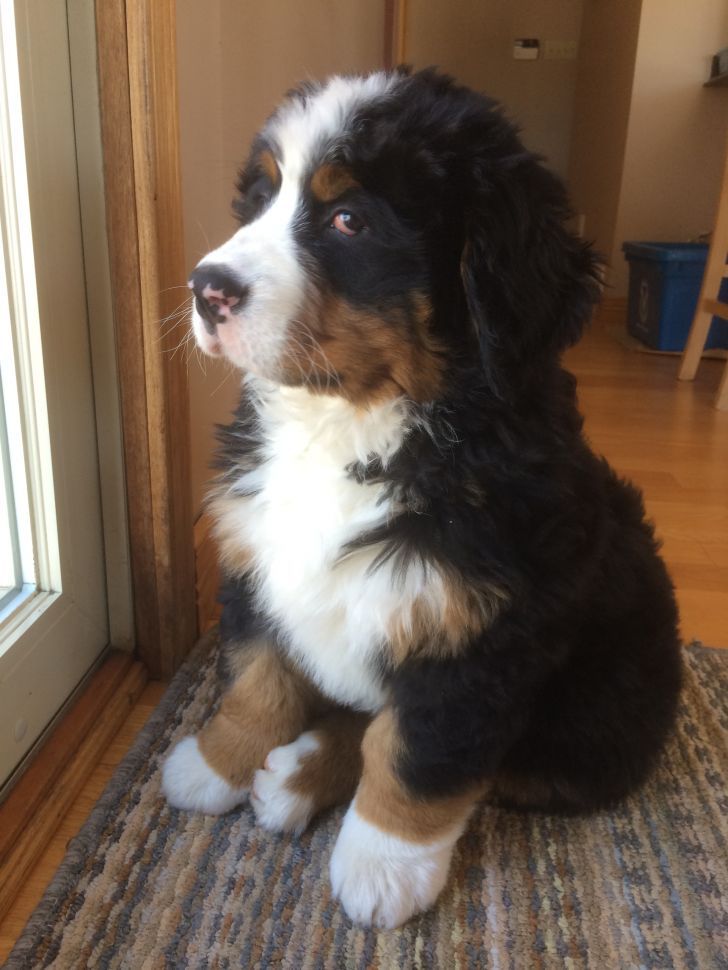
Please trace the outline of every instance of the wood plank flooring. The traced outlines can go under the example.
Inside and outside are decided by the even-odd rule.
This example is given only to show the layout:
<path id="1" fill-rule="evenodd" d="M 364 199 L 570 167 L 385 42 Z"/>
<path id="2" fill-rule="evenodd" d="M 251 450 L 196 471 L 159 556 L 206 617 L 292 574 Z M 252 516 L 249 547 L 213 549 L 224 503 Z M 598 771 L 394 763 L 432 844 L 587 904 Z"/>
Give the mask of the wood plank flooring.
<path id="1" fill-rule="evenodd" d="M 65 854 L 67 842 L 78 832 L 125 753 L 161 698 L 166 686 L 159 682 L 150 682 L 144 689 L 139 699 L 124 724 L 104 752 L 98 764 L 63 820 L 23 886 L 15 901 L 0 924 L 0 963 L 4 962 L 13 945 Z"/>
<path id="2" fill-rule="evenodd" d="M 683 634 L 686 639 L 698 638 L 707 645 L 728 647 L 728 413 L 716 411 L 711 405 L 724 365 L 719 361 L 704 361 L 694 384 L 676 381 L 679 358 L 644 354 L 626 348 L 606 329 L 596 325 L 580 345 L 569 353 L 566 364 L 578 375 L 581 406 L 586 415 L 586 430 L 594 447 L 643 488 L 650 513 L 664 542 L 664 554 L 675 580 L 681 609 Z M 0 960 L 4 959 L 64 855 L 66 843 L 79 829 L 117 765 L 160 698 L 165 686 L 150 682 L 127 721 L 110 746 L 27 881 L 11 910 L 0 924 Z"/>
<path id="3" fill-rule="evenodd" d="M 586 416 L 586 432 L 596 450 L 604 454 L 617 469 L 642 487 L 648 511 L 663 542 L 663 552 L 677 589 L 683 637 L 687 640 L 698 639 L 710 646 L 728 647 L 728 412 L 719 412 L 711 405 L 725 365 L 724 361 L 704 360 L 695 382 L 678 382 L 679 357 L 648 354 L 626 348 L 609 329 L 595 326 L 584 340 L 567 355 L 567 365 L 578 375 L 580 404 Z"/>

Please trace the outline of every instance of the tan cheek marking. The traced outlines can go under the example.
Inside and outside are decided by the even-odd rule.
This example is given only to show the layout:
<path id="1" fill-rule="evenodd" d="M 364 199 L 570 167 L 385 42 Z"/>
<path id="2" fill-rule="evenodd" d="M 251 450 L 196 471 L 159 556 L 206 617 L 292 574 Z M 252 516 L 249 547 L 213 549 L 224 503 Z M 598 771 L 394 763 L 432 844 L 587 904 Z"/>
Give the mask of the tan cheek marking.
<path id="1" fill-rule="evenodd" d="M 389 643 L 395 663 L 400 663 L 412 655 L 440 658 L 456 656 L 466 648 L 471 638 L 481 632 L 489 626 L 508 599 L 507 594 L 493 585 L 477 589 L 457 579 L 442 576 L 444 600 L 438 589 L 429 596 L 425 594 L 419 597 L 409 606 L 405 606 L 393 616 L 389 631 Z"/>
<path id="2" fill-rule="evenodd" d="M 352 711 L 338 711 L 329 715 L 312 728 L 320 747 L 302 759 L 300 770 L 287 781 L 287 786 L 292 792 L 312 798 L 316 811 L 346 802 L 353 797 L 362 773 L 362 759 L 361 746 L 364 733 L 371 720 L 370 716 Z"/>
<path id="3" fill-rule="evenodd" d="M 343 166 L 326 163 L 319 167 L 314 173 L 310 182 L 310 187 L 314 196 L 321 202 L 330 202 L 336 199 L 349 189 L 361 187 L 349 170 Z"/>
<path id="4" fill-rule="evenodd" d="M 295 358 L 305 347 L 308 358 L 299 362 L 298 377 L 314 364 L 322 377 L 322 391 L 327 389 L 324 373 L 327 369 L 339 378 L 329 388 L 357 404 L 371 404 L 405 394 L 417 401 L 433 400 L 440 394 L 443 382 L 443 356 L 429 332 L 430 309 L 428 301 L 420 294 L 411 295 L 411 314 L 400 311 L 385 319 L 373 313 L 353 307 L 339 297 L 324 293 L 317 305 L 309 308 L 308 316 L 313 323 L 291 343 L 290 352 Z M 290 376 L 295 384 L 296 376 L 292 369 Z"/>
<path id="5" fill-rule="evenodd" d="M 413 311 L 412 315 L 417 336 L 416 351 L 412 363 L 412 371 L 409 376 L 410 383 L 418 388 L 419 397 L 415 400 L 431 400 L 441 392 L 444 375 L 444 356 L 441 348 L 431 333 L 431 322 L 434 310 L 428 296 L 415 291 L 410 296 Z"/>
<path id="6" fill-rule="evenodd" d="M 450 797 L 431 799 L 417 798 L 408 791 L 397 777 L 395 768 L 404 747 L 396 727 L 396 718 L 391 710 L 387 709 L 377 716 L 366 733 L 362 747 L 364 760 L 363 778 L 356 795 L 356 810 L 364 819 L 382 830 L 413 842 L 428 843 L 437 840 L 466 818 L 485 789 L 485 784 L 473 786 L 466 792 Z"/>
<path id="7" fill-rule="evenodd" d="M 293 670 L 284 664 L 277 651 L 263 640 L 244 647 L 244 654 L 249 652 L 249 660 L 241 659 L 242 672 L 223 696 L 219 710 L 199 734 L 198 741 L 200 750 L 208 764 L 234 787 L 248 787 L 255 771 L 262 766 L 266 756 L 271 749 L 294 740 L 303 729 L 310 711 L 321 707 L 321 700 L 316 691 Z"/>

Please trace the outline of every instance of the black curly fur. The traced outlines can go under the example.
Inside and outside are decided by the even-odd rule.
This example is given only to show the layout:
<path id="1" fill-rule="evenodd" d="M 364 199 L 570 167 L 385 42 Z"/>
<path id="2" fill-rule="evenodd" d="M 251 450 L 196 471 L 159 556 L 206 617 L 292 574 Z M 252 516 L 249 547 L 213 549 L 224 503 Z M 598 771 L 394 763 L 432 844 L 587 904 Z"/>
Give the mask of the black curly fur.
<path id="1" fill-rule="evenodd" d="M 444 351 L 445 387 L 437 401 L 412 403 L 412 429 L 399 453 L 383 468 L 377 461 L 348 470 L 357 480 L 384 482 L 402 511 L 393 521 L 354 540 L 353 546 L 383 543 L 382 556 L 406 564 L 414 557 L 439 563 L 474 586 L 495 586 L 508 594 L 508 604 L 489 628 L 452 660 L 411 659 L 385 672 L 405 749 L 399 768 L 403 781 L 421 797 L 451 793 L 477 780 L 502 778 L 543 792 L 541 807 L 583 810 L 611 803 L 642 781 L 660 749 L 674 717 L 682 672 L 674 595 L 637 489 L 621 480 L 587 447 L 577 406 L 574 379 L 562 369 L 558 355 L 578 338 L 598 293 L 598 264 L 591 250 L 567 231 L 568 206 L 562 185 L 521 145 L 516 131 L 494 103 L 433 72 L 406 75 L 388 98 L 361 111 L 328 155 L 349 164 L 373 206 L 381 204 L 394 245 L 383 248 L 363 236 L 335 258 L 302 229 L 299 242 L 324 278 L 351 302 L 384 312 L 413 290 L 426 291 L 433 308 L 432 329 Z M 223 462 L 255 461 L 257 442 L 254 414 L 245 401 L 225 438 Z"/>

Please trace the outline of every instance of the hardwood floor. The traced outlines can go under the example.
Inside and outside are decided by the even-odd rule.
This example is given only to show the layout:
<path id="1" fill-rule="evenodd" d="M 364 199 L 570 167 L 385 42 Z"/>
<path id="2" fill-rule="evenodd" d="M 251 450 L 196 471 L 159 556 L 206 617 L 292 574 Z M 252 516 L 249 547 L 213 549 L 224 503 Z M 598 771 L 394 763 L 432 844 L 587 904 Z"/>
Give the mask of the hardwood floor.
<path id="1" fill-rule="evenodd" d="M 711 405 L 726 363 L 716 360 L 704 360 L 695 382 L 678 382 L 679 357 L 648 354 L 626 348 L 609 329 L 595 326 L 581 343 L 568 354 L 567 365 L 578 375 L 580 404 L 586 416 L 586 432 L 596 450 L 604 454 L 619 471 L 639 484 L 644 492 L 647 509 L 664 544 L 662 549 L 676 586 L 681 613 L 682 634 L 685 640 L 697 639 L 710 646 L 728 647 L 728 412 L 719 412 Z"/>
<path id="2" fill-rule="evenodd" d="M 586 430 L 594 447 L 643 488 L 649 511 L 664 542 L 664 554 L 675 580 L 682 614 L 682 631 L 686 640 L 699 639 L 707 645 L 728 647 L 728 414 L 711 407 L 724 363 L 705 360 L 694 383 L 677 382 L 678 358 L 645 354 L 626 348 L 606 328 L 595 326 L 581 344 L 569 353 L 566 364 L 578 375 L 580 401 L 586 416 Z M 164 686 L 157 682 L 148 684 L 132 713 L 109 747 L 0 926 L 0 961 L 4 959 L 64 855 L 66 843 L 79 829 L 114 770 L 163 693 Z"/>
<path id="3" fill-rule="evenodd" d="M 123 725 L 104 752 L 98 764 L 62 821 L 53 837 L 33 869 L 11 907 L 0 923 L 0 963 L 3 963 L 65 854 L 67 842 L 78 832 L 117 766 L 161 698 L 166 686 L 159 682 L 150 682 L 145 687 L 139 699 Z"/>

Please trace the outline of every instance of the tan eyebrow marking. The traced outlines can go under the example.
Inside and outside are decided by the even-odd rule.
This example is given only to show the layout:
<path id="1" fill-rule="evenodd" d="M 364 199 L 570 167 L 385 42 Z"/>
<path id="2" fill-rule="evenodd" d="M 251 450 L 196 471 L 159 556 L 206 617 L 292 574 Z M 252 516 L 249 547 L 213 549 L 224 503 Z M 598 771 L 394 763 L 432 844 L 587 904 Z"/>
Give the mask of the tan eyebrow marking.
<path id="1" fill-rule="evenodd" d="M 343 166 L 327 163 L 320 166 L 313 174 L 310 183 L 310 187 L 313 194 L 319 201 L 328 202 L 335 200 L 348 189 L 361 187 L 355 179 L 349 169 Z"/>
<path id="2" fill-rule="evenodd" d="M 268 150 L 264 150 L 260 155 L 258 159 L 258 164 L 261 171 L 268 177 L 275 188 L 279 187 L 281 179 L 280 169 L 272 153 Z"/>

